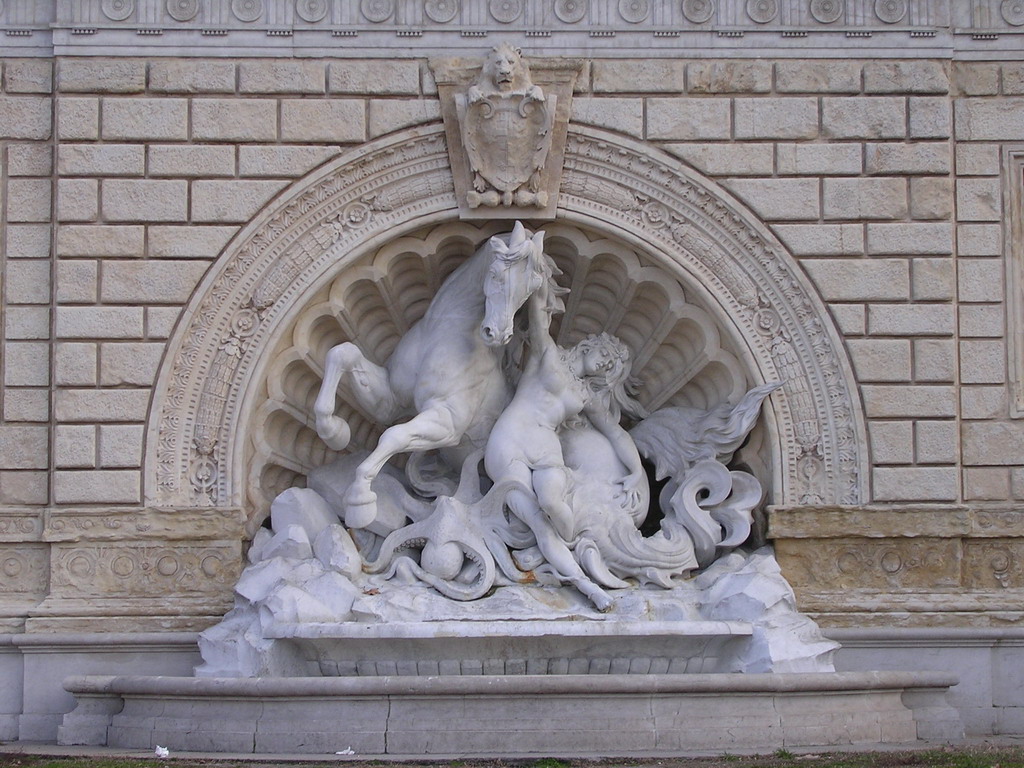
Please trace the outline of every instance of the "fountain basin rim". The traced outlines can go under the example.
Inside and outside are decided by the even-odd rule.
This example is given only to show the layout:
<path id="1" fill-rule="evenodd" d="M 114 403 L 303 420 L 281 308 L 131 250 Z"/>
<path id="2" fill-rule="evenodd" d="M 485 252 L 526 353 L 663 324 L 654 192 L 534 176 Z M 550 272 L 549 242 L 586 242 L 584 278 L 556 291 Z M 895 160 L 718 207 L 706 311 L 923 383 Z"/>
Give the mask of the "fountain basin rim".
<path id="1" fill-rule="evenodd" d="M 340 623 L 281 623 L 269 628 L 265 636 L 277 639 L 409 639 L 432 638 L 497 638 L 570 637 L 655 637 L 704 638 L 749 636 L 753 635 L 753 625 L 747 622 L 729 621 L 606 621 L 582 619 L 578 620 L 505 620 L 467 621 L 463 620 L 377 623 L 344 622 Z"/>
<path id="2" fill-rule="evenodd" d="M 869 671 L 865 672 L 802 673 L 732 673 L 577 675 L 516 675 L 336 677 L 240 678 L 92 675 L 67 677 L 62 684 L 69 693 L 85 696 L 145 696 L 227 698 L 269 698 L 439 694 L 468 695 L 547 694 L 602 694 L 629 693 L 650 695 L 681 693 L 701 694 L 886 690 L 907 689 L 943 689 L 959 684 L 959 676 L 946 672 L 927 671 L 919 672 Z"/>

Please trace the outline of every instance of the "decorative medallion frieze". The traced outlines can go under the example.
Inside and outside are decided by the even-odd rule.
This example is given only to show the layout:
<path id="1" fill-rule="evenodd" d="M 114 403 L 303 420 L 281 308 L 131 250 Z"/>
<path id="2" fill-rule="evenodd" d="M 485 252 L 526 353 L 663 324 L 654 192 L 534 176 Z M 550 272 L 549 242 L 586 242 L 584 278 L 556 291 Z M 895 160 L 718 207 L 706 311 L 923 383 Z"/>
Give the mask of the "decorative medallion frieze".
<path id="1" fill-rule="evenodd" d="M 304 21 L 310 23 L 315 23 L 321 21 L 327 16 L 329 9 L 328 0 L 296 0 L 296 14 Z"/>
<path id="2" fill-rule="evenodd" d="M 101 9 L 104 15 L 109 19 L 113 21 L 123 21 L 130 18 L 135 12 L 135 0 L 102 0 Z"/>
<path id="3" fill-rule="evenodd" d="M 230 506 L 240 504 L 252 479 L 239 472 L 251 422 L 246 406 L 259 382 L 253 379 L 284 318 L 374 242 L 382 242 L 409 227 L 456 218 L 458 206 L 442 127 L 424 126 L 374 142 L 315 172 L 245 228 L 225 250 L 174 338 L 156 390 L 147 461 L 146 499 L 157 505 Z M 849 365 L 830 333 L 828 316 L 785 251 L 756 219 L 716 186 L 657 151 L 611 133 L 579 127 L 568 136 L 558 216 L 643 244 L 704 296 L 756 364 L 760 380 L 783 380 L 786 386 L 773 398 L 780 475 L 776 501 L 793 503 L 860 503 L 863 435 L 859 407 L 851 396 Z"/>
<path id="4" fill-rule="evenodd" d="M 239 21 L 246 22 L 254 22 L 260 19 L 264 12 L 263 0 L 231 0 L 231 12 Z"/>
<path id="5" fill-rule="evenodd" d="M 360 10 L 363 16 L 369 21 L 376 23 L 381 23 L 387 21 L 394 13 L 394 4 L 393 0 L 360 0 Z"/>
<path id="6" fill-rule="evenodd" d="M 650 7 L 649 0 L 618 0 L 618 12 L 622 19 L 631 24 L 637 24 L 647 19 L 650 13 Z"/>
<path id="7" fill-rule="evenodd" d="M 458 14 L 460 10 L 460 0 L 425 0 L 424 5 L 424 12 L 428 18 L 436 23 L 446 24 L 452 21 Z"/>
<path id="8" fill-rule="evenodd" d="M 554 12 L 557 18 L 566 23 L 574 24 L 580 22 L 586 17 L 588 10 L 588 0 L 555 0 L 553 7 Z"/>
<path id="9" fill-rule="evenodd" d="M 888 24 L 894 24 L 902 21 L 907 12 L 907 5 L 906 0 L 875 0 L 874 11 L 877 17 L 882 21 Z"/>
<path id="10" fill-rule="evenodd" d="M 690 21 L 697 24 L 701 24 L 711 20 L 715 13 L 716 8 L 713 0 L 682 0 L 682 12 L 685 18 Z"/>
<path id="11" fill-rule="evenodd" d="M 845 10 L 844 0 L 811 0 L 809 10 L 812 17 L 819 22 L 827 24 L 836 22 L 842 17 Z"/>
<path id="12" fill-rule="evenodd" d="M 1000 9 L 1000 13 L 1003 19 L 1009 24 L 1013 26 L 1020 26 L 1024 25 L 1024 2 L 1021 0 L 1003 0 Z"/>
<path id="13" fill-rule="evenodd" d="M 200 9 L 200 0 L 166 0 L 166 9 L 168 14 L 175 20 L 181 22 L 189 21 L 196 17 Z"/>
<path id="14" fill-rule="evenodd" d="M 747 0 L 746 11 L 749 18 L 757 24 L 764 24 L 773 21 L 778 14 L 779 9 L 777 0 Z"/>

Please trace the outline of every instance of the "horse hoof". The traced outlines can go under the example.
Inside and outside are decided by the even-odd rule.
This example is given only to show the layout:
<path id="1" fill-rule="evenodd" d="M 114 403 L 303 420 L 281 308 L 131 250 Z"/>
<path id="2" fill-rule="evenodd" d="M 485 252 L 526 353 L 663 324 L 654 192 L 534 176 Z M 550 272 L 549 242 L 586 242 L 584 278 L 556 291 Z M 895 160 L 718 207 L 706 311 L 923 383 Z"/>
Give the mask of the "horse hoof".
<path id="1" fill-rule="evenodd" d="M 316 418 L 316 427 L 317 433 L 321 438 L 332 450 L 339 451 L 344 450 L 350 442 L 351 432 L 349 425 L 343 420 L 334 416 Z"/>
<path id="2" fill-rule="evenodd" d="M 355 493 L 351 491 L 345 495 L 343 500 L 345 512 L 345 524 L 350 528 L 364 528 L 372 523 L 377 518 L 377 495 L 371 491 L 363 493 Z"/>

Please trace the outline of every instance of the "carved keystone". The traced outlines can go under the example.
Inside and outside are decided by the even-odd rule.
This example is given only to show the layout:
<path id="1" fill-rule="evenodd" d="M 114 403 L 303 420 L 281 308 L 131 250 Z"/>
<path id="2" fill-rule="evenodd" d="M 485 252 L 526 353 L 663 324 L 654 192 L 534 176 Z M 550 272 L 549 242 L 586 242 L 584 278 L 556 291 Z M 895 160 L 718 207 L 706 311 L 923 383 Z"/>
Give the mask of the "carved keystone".
<path id="1" fill-rule="evenodd" d="M 483 62 L 464 59 L 436 59 L 429 62 L 438 86 L 450 160 L 462 219 L 554 219 L 557 204 L 573 88 L 583 62 L 577 59 L 539 59 L 527 63 L 517 48 L 502 44 L 494 48 Z"/>

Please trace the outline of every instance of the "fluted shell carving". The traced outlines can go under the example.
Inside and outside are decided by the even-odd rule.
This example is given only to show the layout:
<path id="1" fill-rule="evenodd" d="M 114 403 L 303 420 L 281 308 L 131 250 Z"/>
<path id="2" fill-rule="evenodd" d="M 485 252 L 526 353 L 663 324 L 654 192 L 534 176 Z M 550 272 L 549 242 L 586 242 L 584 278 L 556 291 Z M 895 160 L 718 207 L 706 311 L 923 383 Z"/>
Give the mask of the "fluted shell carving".
<path id="1" fill-rule="evenodd" d="M 253 522 L 264 516 L 272 499 L 285 488 L 303 484 L 305 474 L 337 456 L 315 435 L 313 409 L 328 349 L 344 341 L 353 341 L 374 361 L 384 364 L 400 339 L 423 314 L 443 280 L 487 238 L 508 228 L 508 224 L 457 222 L 430 227 L 389 243 L 343 271 L 296 316 L 292 329 L 269 364 L 265 400 L 257 407 L 258 421 L 249 467 L 251 504 L 258 512 Z M 679 281 L 645 255 L 625 245 L 574 226 L 560 223 L 546 225 L 545 248 L 563 272 L 558 281 L 571 290 L 565 312 L 553 329 L 559 344 L 569 347 L 590 333 L 611 332 L 629 347 L 634 361 L 633 372 L 640 378 L 639 400 L 651 410 L 666 406 L 688 406 L 707 410 L 724 401 L 736 402 L 750 386 L 737 356 L 723 341 L 709 313 L 688 295 Z M 341 393 L 338 414 L 352 426 L 353 437 L 349 450 L 372 449 L 383 429 Z M 759 478 L 768 486 L 770 476 Z"/>

